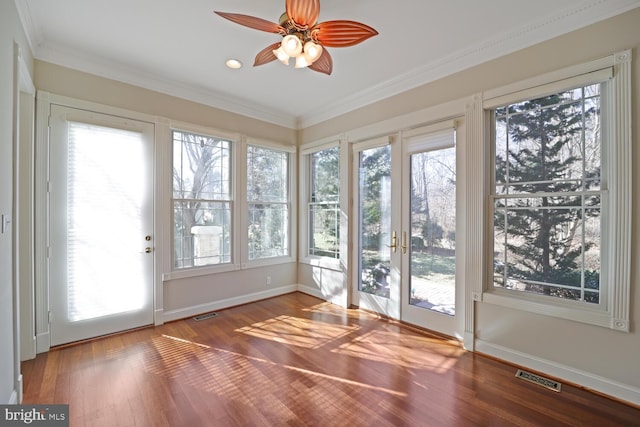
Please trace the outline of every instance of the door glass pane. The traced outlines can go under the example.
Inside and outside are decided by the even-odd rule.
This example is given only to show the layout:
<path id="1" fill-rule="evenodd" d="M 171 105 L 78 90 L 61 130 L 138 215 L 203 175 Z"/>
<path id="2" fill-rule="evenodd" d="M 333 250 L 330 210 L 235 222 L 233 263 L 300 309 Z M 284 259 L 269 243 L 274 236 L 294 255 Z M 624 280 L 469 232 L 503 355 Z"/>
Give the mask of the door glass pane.
<path id="1" fill-rule="evenodd" d="M 68 321 L 73 322 L 141 309 L 148 299 L 147 280 L 141 258 L 145 244 L 143 214 L 147 181 L 147 172 L 143 161 L 144 141 L 140 133 L 80 123 L 69 122 L 69 133 L 67 183 L 67 284 Z"/>
<path id="2" fill-rule="evenodd" d="M 389 281 L 391 249 L 387 246 L 391 243 L 391 147 L 387 146 L 360 151 L 359 160 L 359 222 L 360 226 L 359 287 L 360 291 L 387 298 L 390 296 L 390 285 Z"/>
<path id="3" fill-rule="evenodd" d="M 455 147 L 411 155 L 411 219 L 410 304 L 416 306 L 451 315 L 455 315 L 455 264 L 456 238 L 455 234 L 456 224 L 456 162 Z"/>

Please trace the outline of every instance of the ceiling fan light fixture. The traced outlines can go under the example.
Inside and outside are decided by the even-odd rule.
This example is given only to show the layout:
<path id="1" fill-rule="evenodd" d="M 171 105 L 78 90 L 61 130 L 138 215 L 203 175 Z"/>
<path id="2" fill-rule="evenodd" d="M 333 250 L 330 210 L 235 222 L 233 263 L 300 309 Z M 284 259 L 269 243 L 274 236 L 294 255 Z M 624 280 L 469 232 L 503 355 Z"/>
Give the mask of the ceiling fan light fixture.
<path id="1" fill-rule="evenodd" d="M 302 43 L 299 37 L 293 34 L 289 34 L 283 38 L 281 43 L 281 47 L 286 54 L 290 57 L 297 57 L 302 54 L 303 47 Z"/>
<path id="2" fill-rule="evenodd" d="M 314 71 L 330 75 L 333 68 L 333 59 L 326 48 L 354 46 L 373 36 L 378 35 L 377 31 L 365 24 L 349 20 L 337 20 L 318 22 L 320 7 L 320 0 L 285 0 L 285 11 L 280 17 L 278 24 L 258 17 L 243 14 L 214 11 L 218 15 L 234 23 L 265 32 L 277 34 L 283 37 L 281 41 L 272 44 L 261 50 L 255 57 L 254 66 L 264 65 L 277 59 L 288 66 L 291 58 L 296 58 L 296 68 L 308 67 Z"/>
<path id="3" fill-rule="evenodd" d="M 308 61 L 305 55 L 298 55 L 300 56 L 296 57 L 295 68 L 303 68 L 307 67 L 312 64 L 310 63 L 312 62 Z"/>
<path id="4" fill-rule="evenodd" d="M 304 55 L 307 61 L 311 64 L 317 60 L 322 54 L 322 46 L 312 41 L 307 41 L 304 45 Z"/>
<path id="5" fill-rule="evenodd" d="M 290 56 L 286 54 L 281 45 L 278 49 L 274 50 L 273 49 L 273 53 L 277 58 L 277 59 L 285 65 L 289 66 Z"/>

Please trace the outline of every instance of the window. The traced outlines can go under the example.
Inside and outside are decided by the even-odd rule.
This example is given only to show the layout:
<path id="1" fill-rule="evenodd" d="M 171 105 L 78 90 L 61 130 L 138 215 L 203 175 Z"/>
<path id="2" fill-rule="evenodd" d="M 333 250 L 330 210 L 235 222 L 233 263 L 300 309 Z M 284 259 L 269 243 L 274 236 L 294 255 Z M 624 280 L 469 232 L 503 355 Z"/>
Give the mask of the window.
<path id="1" fill-rule="evenodd" d="M 248 260 L 256 260 L 290 255 L 290 243 L 290 198 L 289 171 L 290 153 L 283 151 L 259 146 L 247 145 L 247 193 L 248 215 Z"/>
<path id="2" fill-rule="evenodd" d="M 602 154 L 601 145 L 601 84 L 594 84 L 496 108 L 494 112 L 495 169 L 494 190 L 494 275 L 493 286 L 501 288 L 596 304 L 600 304 L 601 250 L 601 219 L 605 217 L 601 173 Z"/>
<path id="3" fill-rule="evenodd" d="M 311 153 L 308 157 L 309 161 L 308 218 L 308 256 L 321 256 L 333 258 L 339 258 L 340 237 L 339 233 L 340 225 L 340 211 L 339 207 L 340 197 L 340 166 L 339 161 L 340 151 L 338 146 Z"/>
<path id="4" fill-rule="evenodd" d="M 577 65 L 485 92 L 481 99 L 491 133 L 491 183 L 489 187 L 490 227 L 486 242 L 490 255 L 487 260 L 487 283 L 474 283 L 474 300 L 625 331 L 629 330 L 631 203 L 631 51 L 625 51 L 587 63 Z"/>
<path id="5" fill-rule="evenodd" d="M 232 141 L 183 131 L 173 130 L 173 264 L 175 269 L 230 263 L 232 242 L 231 223 L 232 216 L 231 157 Z"/>

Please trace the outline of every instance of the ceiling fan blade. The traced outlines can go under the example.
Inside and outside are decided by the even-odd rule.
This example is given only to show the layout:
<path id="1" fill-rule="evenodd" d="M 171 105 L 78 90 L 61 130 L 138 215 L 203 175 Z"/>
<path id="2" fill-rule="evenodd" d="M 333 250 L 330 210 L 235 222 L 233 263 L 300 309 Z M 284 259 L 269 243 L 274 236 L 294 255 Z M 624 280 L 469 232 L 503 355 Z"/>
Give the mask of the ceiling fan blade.
<path id="1" fill-rule="evenodd" d="M 215 11 L 216 14 L 235 23 L 251 28 L 266 32 L 283 34 L 286 32 L 284 28 L 278 24 L 268 21 L 264 19 L 247 15 Z"/>
<path id="2" fill-rule="evenodd" d="M 277 59 L 276 55 L 272 52 L 275 50 L 281 45 L 281 42 L 277 42 L 267 47 L 258 53 L 255 58 L 253 66 L 259 66 L 268 63 Z"/>
<path id="3" fill-rule="evenodd" d="M 332 57 L 326 49 L 323 49 L 321 56 L 315 62 L 308 67 L 315 71 L 323 73 L 329 75 L 332 73 L 333 63 Z"/>
<path id="4" fill-rule="evenodd" d="M 319 0 L 286 0 L 286 12 L 290 19 L 303 26 L 312 26 L 317 22 L 320 9 L 320 4 Z"/>
<path id="5" fill-rule="evenodd" d="M 358 22 L 345 20 L 336 20 L 334 21 L 327 21 L 316 25 L 311 30 L 315 35 L 317 39 L 323 46 L 332 47 L 346 47 L 355 45 L 362 42 L 367 39 L 378 34 L 376 30 L 369 26 Z"/>

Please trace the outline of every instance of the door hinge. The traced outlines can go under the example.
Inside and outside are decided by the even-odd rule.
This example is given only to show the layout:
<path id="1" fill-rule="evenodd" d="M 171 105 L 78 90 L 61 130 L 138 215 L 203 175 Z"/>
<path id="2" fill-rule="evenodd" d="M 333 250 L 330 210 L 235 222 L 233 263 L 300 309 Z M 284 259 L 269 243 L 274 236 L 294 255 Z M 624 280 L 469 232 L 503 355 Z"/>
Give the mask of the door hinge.
<path id="1" fill-rule="evenodd" d="M 53 316 L 51 311 L 48 311 L 48 323 L 51 324 L 52 322 L 52 320 Z"/>

